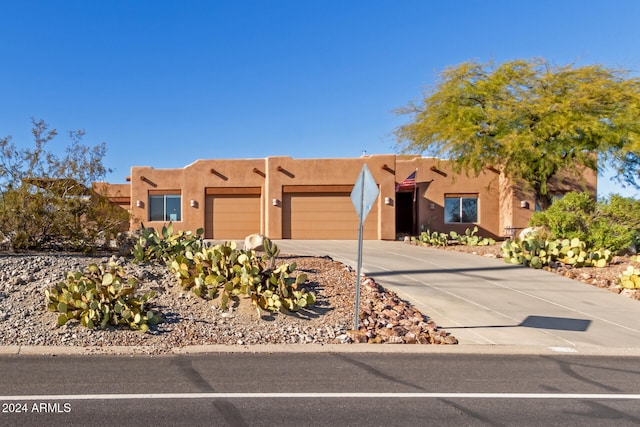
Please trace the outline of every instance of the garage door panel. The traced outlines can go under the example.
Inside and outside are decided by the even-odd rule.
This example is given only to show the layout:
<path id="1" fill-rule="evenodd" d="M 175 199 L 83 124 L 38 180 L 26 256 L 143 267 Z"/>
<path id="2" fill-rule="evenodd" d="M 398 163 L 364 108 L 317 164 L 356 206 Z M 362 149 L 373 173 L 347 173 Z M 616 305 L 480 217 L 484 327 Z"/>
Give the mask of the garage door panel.
<path id="1" fill-rule="evenodd" d="M 226 212 L 221 209 L 232 208 L 234 207 L 222 207 L 214 205 L 214 209 L 215 221 L 218 222 L 228 223 L 229 222 L 250 222 L 254 223 L 257 219 L 259 224 L 259 214 L 256 219 L 255 213 L 251 212 Z"/>
<path id="2" fill-rule="evenodd" d="M 283 196 L 283 238 L 300 239 L 358 239 L 359 219 L 350 198 L 350 193 L 290 193 Z M 377 239 L 378 229 L 377 211 L 374 207 L 369 213 L 364 223 L 363 232 L 365 239 Z"/>
<path id="3" fill-rule="evenodd" d="M 206 237 L 214 239 L 244 239 L 247 235 L 260 232 L 261 207 L 260 200 L 260 195 L 251 194 L 233 195 L 206 195 L 206 210 L 205 215 L 207 224 Z"/>

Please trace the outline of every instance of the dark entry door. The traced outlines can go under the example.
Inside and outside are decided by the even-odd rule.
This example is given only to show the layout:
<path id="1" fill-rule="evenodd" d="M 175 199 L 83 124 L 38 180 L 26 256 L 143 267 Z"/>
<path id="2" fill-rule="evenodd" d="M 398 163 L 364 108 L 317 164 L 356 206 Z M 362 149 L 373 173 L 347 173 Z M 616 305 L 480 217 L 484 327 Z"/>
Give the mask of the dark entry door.
<path id="1" fill-rule="evenodd" d="M 414 194 L 412 190 L 411 192 L 400 192 L 396 193 L 396 235 L 416 235 L 414 228 L 415 220 L 414 222 L 415 209 L 413 199 Z"/>

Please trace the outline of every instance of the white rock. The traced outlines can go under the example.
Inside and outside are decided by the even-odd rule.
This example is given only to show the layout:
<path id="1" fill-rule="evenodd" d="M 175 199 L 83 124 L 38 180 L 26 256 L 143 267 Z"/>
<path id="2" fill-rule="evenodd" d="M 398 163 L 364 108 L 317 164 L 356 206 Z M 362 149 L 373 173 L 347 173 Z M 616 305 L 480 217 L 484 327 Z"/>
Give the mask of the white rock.
<path id="1" fill-rule="evenodd" d="M 244 250 L 249 251 L 249 250 L 264 251 L 264 242 L 265 236 L 261 234 L 255 233 L 257 234 L 251 234 L 246 237 L 244 241 Z"/>
<path id="2" fill-rule="evenodd" d="M 527 227 L 520 232 L 518 236 L 520 240 L 523 240 L 528 237 L 533 237 L 537 235 L 542 229 L 542 227 Z"/>

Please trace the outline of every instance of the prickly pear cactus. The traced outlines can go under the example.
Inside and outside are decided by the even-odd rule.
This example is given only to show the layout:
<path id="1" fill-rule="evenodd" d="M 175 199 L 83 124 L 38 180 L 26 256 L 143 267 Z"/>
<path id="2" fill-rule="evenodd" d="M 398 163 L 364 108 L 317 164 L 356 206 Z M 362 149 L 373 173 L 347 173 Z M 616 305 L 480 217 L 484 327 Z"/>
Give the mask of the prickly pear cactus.
<path id="1" fill-rule="evenodd" d="M 189 231 L 179 231 L 174 233 L 172 222 L 167 225 L 163 226 L 160 233 L 153 229 L 142 227 L 140 239 L 133 248 L 131 252 L 135 261 L 139 263 L 153 261 L 161 261 L 168 263 L 177 256 L 186 254 L 184 252 L 198 250 L 203 247 L 203 237 L 204 229 L 198 229 L 195 234 Z"/>
<path id="2" fill-rule="evenodd" d="M 108 325 L 126 325 L 133 329 L 145 332 L 149 330 L 149 326 L 162 322 L 161 316 L 146 308 L 147 302 L 155 296 L 155 292 L 150 292 L 141 296 L 134 295 L 138 282 L 133 278 L 127 278 L 121 266 L 117 266 L 113 263 L 108 264 L 91 264 L 82 272 L 68 273 L 66 280 L 45 291 L 45 298 L 48 309 L 54 312 L 59 312 L 58 325 L 61 326 L 71 319 L 79 320 L 82 325 L 88 328 L 104 328 Z"/>
<path id="3" fill-rule="evenodd" d="M 547 267 L 553 263 L 557 262 L 577 268 L 584 267 L 605 267 L 611 260 L 613 256 L 610 250 L 601 249 L 594 251 L 587 250 L 586 243 L 576 238 L 551 241 L 534 236 L 523 240 L 517 239 L 511 240 L 509 239 L 502 243 L 501 249 L 505 262 L 515 264 L 520 264 L 538 269 Z"/>
<path id="4" fill-rule="evenodd" d="M 220 295 L 220 307 L 225 310 L 231 299 L 240 295 L 248 296 L 258 311 L 262 309 L 272 311 L 283 309 L 290 311 L 297 311 L 316 302 L 315 294 L 304 289 L 302 285 L 307 281 L 307 276 L 302 273 L 294 275 L 296 264 L 285 264 L 275 267 L 275 260 L 281 250 L 273 243 L 265 238 L 265 255 L 260 260 L 254 251 L 237 250 L 235 242 L 228 242 L 196 251 L 186 251 L 184 255 L 179 255 L 168 264 L 182 287 L 203 298 L 214 298 Z"/>
<path id="5" fill-rule="evenodd" d="M 445 233 L 439 233 L 435 231 L 426 230 L 422 232 L 418 237 L 412 237 L 411 239 L 413 243 L 422 245 L 431 246 L 448 246 L 449 236 Z"/>
<path id="6" fill-rule="evenodd" d="M 491 245 L 495 244 L 495 240 L 490 238 L 484 238 L 477 235 L 478 227 L 474 226 L 473 230 L 467 229 L 465 230 L 465 234 L 459 234 L 453 230 L 449 234 L 452 240 L 454 240 L 458 244 L 469 246 L 482 246 Z"/>
<path id="7" fill-rule="evenodd" d="M 619 287 L 626 289 L 640 289 L 640 267 L 628 266 L 626 271 L 618 277 Z"/>

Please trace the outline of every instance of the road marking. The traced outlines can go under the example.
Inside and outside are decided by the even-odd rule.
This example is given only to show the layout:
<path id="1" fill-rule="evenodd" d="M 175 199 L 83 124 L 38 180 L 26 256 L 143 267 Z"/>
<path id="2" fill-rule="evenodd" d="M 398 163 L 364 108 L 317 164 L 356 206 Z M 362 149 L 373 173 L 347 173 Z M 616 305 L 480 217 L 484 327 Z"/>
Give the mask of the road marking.
<path id="1" fill-rule="evenodd" d="M 566 353 L 577 353 L 577 351 L 575 348 L 563 347 L 549 347 L 550 350 L 555 352 Z"/>
<path id="2" fill-rule="evenodd" d="M 455 399 L 563 399 L 586 400 L 640 400 L 640 394 L 610 394 L 570 393 L 381 393 L 347 393 L 329 392 L 325 393 L 319 392 L 305 393 L 285 392 L 283 393 L 162 393 L 140 394 L 92 394 L 70 395 L 34 395 L 0 396 L 0 401 L 55 401 L 90 400 L 149 400 L 172 399 L 230 399 L 283 398 L 379 398 L 425 398 L 430 399 L 434 398 Z"/>

